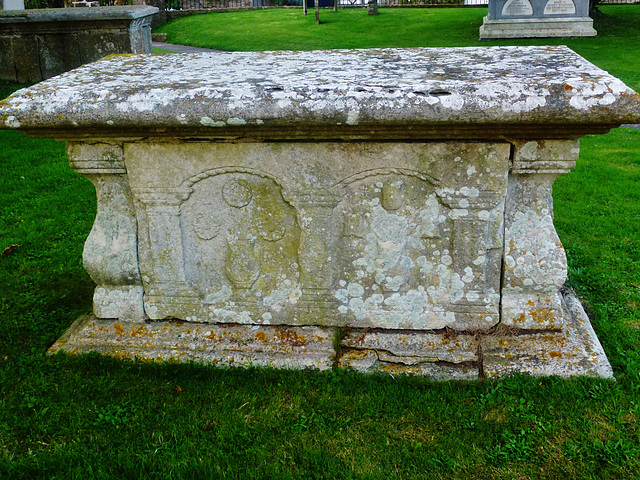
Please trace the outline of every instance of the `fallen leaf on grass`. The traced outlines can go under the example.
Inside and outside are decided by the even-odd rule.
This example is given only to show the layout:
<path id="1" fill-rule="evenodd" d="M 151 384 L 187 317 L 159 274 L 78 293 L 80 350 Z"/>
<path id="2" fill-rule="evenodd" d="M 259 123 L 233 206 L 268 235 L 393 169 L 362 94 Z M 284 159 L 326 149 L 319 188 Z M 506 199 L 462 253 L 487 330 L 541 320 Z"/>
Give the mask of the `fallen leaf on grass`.
<path id="1" fill-rule="evenodd" d="M 9 246 L 2 251 L 2 255 L 8 255 L 12 253 L 16 247 L 20 247 L 19 246 L 18 244 L 13 244 Z"/>

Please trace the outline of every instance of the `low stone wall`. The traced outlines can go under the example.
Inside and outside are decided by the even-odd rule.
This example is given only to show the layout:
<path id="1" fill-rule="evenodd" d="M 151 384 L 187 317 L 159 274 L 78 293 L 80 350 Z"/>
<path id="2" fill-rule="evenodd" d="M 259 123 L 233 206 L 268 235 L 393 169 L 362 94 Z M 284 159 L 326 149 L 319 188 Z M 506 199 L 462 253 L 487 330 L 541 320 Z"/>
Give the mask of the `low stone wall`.
<path id="1" fill-rule="evenodd" d="M 578 300 L 562 287 L 567 275 L 566 255 L 553 226 L 552 184 L 576 164 L 580 137 L 640 120 L 640 97 L 621 82 L 564 47 L 497 47 L 483 48 L 191 54 L 108 58 L 16 93 L 0 105 L 0 126 L 65 140 L 71 167 L 94 182 L 98 198 L 98 214 L 84 250 L 84 265 L 96 284 L 93 315 L 79 319 L 51 351 L 88 352 L 149 359 L 193 360 L 228 365 L 265 365 L 290 368 L 345 368 L 466 379 L 515 373 L 612 376 L 611 368 Z"/>
<path id="2" fill-rule="evenodd" d="M 140 6 L 104 7 L 10 11 L 0 11 L 0 80 L 16 82 L 37 82 L 99 59 L 109 54 L 130 53 L 152 53 L 150 26 L 153 15 L 159 10 L 154 7 Z"/>

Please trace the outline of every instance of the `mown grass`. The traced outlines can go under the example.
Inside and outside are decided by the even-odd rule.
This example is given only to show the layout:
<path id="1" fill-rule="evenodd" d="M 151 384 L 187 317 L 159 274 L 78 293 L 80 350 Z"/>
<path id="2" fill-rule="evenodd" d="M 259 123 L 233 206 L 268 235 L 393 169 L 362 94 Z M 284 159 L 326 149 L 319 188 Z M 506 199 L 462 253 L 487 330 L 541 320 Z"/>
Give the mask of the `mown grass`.
<path id="1" fill-rule="evenodd" d="M 207 48 L 234 51 L 301 50 L 345 48 L 410 47 L 484 46 L 499 45 L 566 45 L 607 71 L 625 80 L 633 88 L 640 92 L 640 71 L 637 67 L 640 41 L 640 5 L 601 6 L 593 22 L 599 36 L 592 38 L 573 38 L 478 41 L 479 28 L 487 12 L 485 8 L 455 9 L 404 9 L 382 8 L 378 16 L 370 16 L 362 9 L 322 10 L 322 24 L 316 26 L 313 15 L 303 16 L 301 10 L 280 9 L 214 13 L 181 18 L 159 27 L 156 31 L 167 34 L 167 42 Z"/>
<path id="2" fill-rule="evenodd" d="M 350 372 L 294 372 L 259 369 L 236 370 L 187 365 L 123 362 L 94 355 L 76 358 L 63 355 L 47 357 L 44 352 L 76 317 L 91 310 L 92 284 L 81 264 L 82 244 L 91 227 L 96 208 L 92 185 L 68 167 L 62 142 L 29 138 L 15 132 L 0 131 L 0 250 L 17 243 L 10 255 L 0 255 L 0 479 L 188 479 L 217 478 L 464 479 L 526 478 L 637 479 L 640 475 L 640 304 L 640 131 L 622 128 L 607 135 L 584 137 L 577 169 L 559 179 L 554 186 L 555 222 L 570 259 L 570 284 L 578 290 L 614 368 L 617 380 L 514 377 L 498 381 L 437 383 L 421 378 L 358 375 Z M 18 86 L 0 85 L 1 97 Z M 600 46 L 603 50 L 611 40 L 603 36 Z"/>

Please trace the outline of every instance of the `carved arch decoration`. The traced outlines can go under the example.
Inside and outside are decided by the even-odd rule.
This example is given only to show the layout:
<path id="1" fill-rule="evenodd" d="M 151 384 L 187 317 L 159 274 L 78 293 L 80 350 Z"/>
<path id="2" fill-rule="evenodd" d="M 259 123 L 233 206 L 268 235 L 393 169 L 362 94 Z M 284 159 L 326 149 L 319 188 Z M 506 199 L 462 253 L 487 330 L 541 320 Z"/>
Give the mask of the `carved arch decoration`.
<path id="1" fill-rule="evenodd" d="M 280 178 L 257 169 L 243 167 L 225 166 L 204 171 L 185 180 L 180 188 L 191 192 L 180 206 L 180 220 L 183 249 L 191 254 L 184 258 L 185 276 L 189 284 L 198 286 L 200 296 L 211 299 L 222 288 L 233 290 L 235 298 L 251 296 L 257 302 L 261 291 L 266 294 L 286 282 L 287 286 L 297 284 L 299 273 L 298 251 L 300 244 L 300 230 L 297 211 L 286 199 L 285 186 Z"/>

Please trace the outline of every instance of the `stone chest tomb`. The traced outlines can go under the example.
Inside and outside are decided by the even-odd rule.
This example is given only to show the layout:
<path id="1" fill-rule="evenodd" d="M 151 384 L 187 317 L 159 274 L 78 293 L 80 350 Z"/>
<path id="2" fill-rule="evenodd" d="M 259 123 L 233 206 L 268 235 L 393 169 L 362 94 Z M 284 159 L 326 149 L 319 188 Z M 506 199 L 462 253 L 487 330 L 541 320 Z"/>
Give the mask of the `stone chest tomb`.
<path id="1" fill-rule="evenodd" d="M 151 53 L 151 22 L 158 9 L 154 7 L 138 5 L 104 7 L 39 9 L 0 11 L 0 80 L 22 83 L 41 81 L 111 54 L 126 53 Z"/>
<path id="2" fill-rule="evenodd" d="M 93 350 L 119 356 L 297 368 L 345 368 L 431 375 L 440 378 L 474 378 L 512 373 L 612 376 L 609 364 L 577 299 L 562 287 L 566 277 L 566 256 L 554 228 L 551 192 L 554 179 L 572 169 L 578 156 L 578 138 L 639 119 L 640 99 L 630 88 L 564 47 L 497 47 L 483 48 L 240 53 L 152 56 L 139 55 L 108 58 L 18 92 L 0 105 L 2 127 L 66 140 L 71 167 L 94 182 L 99 209 L 84 251 L 84 264 L 96 284 L 93 314 L 79 319 L 51 349 L 79 353 Z"/>

